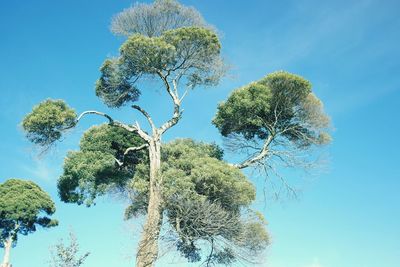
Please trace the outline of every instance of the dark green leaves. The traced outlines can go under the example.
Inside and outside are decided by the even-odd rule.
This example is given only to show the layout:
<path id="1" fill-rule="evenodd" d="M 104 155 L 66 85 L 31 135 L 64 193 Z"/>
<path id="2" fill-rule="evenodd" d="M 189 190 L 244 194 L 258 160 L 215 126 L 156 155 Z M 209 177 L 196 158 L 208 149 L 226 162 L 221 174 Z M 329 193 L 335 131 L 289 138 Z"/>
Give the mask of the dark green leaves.
<path id="1" fill-rule="evenodd" d="M 41 103 L 33 108 L 32 112 L 25 117 L 22 123 L 23 128 L 25 131 L 28 139 L 34 143 L 43 146 L 47 146 L 60 139 L 62 135 L 62 131 L 75 125 L 77 116 L 74 110 L 68 107 L 64 101 L 60 100 L 53 100 L 49 99 Z"/>
<path id="2" fill-rule="evenodd" d="M 224 162 L 222 150 L 218 146 L 194 141 L 189 139 L 178 139 L 162 146 L 162 160 L 163 198 L 164 210 L 170 224 L 176 232 L 178 237 L 177 246 L 178 251 L 190 261 L 195 262 L 201 260 L 201 241 L 207 241 L 221 239 L 225 241 L 224 249 L 216 251 L 212 260 L 218 263 L 233 261 L 234 257 L 229 253 L 229 244 L 247 249 L 245 246 L 251 246 L 251 242 L 264 248 L 265 244 L 251 237 L 245 240 L 244 236 L 253 231 L 246 232 L 248 220 L 241 216 L 241 211 L 250 205 L 255 198 L 255 188 L 240 170 Z M 133 192 L 132 205 L 126 210 L 126 217 L 129 218 L 146 213 L 148 189 L 148 165 L 140 164 L 130 185 Z M 267 235 L 265 228 L 262 224 L 263 230 L 259 233 Z"/>
<path id="3" fill-rule="evenodd" d="M 263 127 L 265 118 L 271 113 L 271 102 L 272 94 L 268 87 L 260 83 L 255 82 L 236 90 L 230 95 L 227 101 L 220 104 L 216 115 L 213 121 L 213 123 L 219 130 L 224 137 L 234 133 L 241 134 L 249 139 L 257 136 L 263 138 L 265 138 L 269 130 Z"/>
<path id="4" fill-rule="evenodd" d="M 118 107 L 122 105 L 126 102 L 138 100 L 140 93 L 138 89 L 129 82 L 130 77 L 133 75 L 126 71 L 118 64 L 117 59 L 107 59 L 104 63 L 100 69 L 101 73 L 101 77 L 99 79 L 96 83 L 96 95 L 102 99 L 109 107 Z"/>
<path id="5" fill-rule="evenodd" d="M 189 27 L 171 30 L 164 32 L 160 37 L 150 37 L 138 34 L 132 36 L 120 47 L 120 57 L 106 60 L 101 69 L 101 76 L 96 85 L 96 94 L 110 107 L 119 107 L 131 101 L 136 101 L 139 95 L 136 85 L 141 78 L 159 76 L 161 75 L 175 77 L 176 82 L 184 78 L 188 87 L 193 88 L 198 85 L 215 85 L 223 74 L 220 55 L 220 44 L 218 38 L 214 32 L 204 28 Z"/>
<path id="6" fill-rule="evenodd" d="M 3 238 L 6 238 L 12 236 L 14 241 L 18 233 L 26 235 L 27 234 L 36 231 L 36 224 L 46 228 L 58 225 L 58 222 L 48 217 L 55 212 L 55 206 L 49 195 L 33 182 L 15 179 L 10 179 L 0 185 L 0 233 Z M 48 216 L 43 216 L 44 214 Z"/>
<path id="7" fill-rule="evenodd" d="M 255 191 L 253 186 L 241 172 L 240 170 L 231 166 L 222 160 L 222 150 L 216 145 L 198 142 L 188 139 L 179 139 L 162 146 L 162 166 L 163 188 L 163 197 L 167 207 L 172 208 L 177 196 L 197 201 L 208 201 L 217 203 L 224 208 L 232 212 L 237 212 L 241 206 L 248 205 L 255 197 Z M 129 208 L 127 214 L 129 218 L 138 215 L 133 211 L 137 211 L 139 215 L 144 211 L 147 203 L 148 185 L 148 166 L 145 164 L 138 164 L 136 170 L 134 179 L 130 184 L 131 189 L 135 192 L 133 195 L 133 206 Z"/>
<path id="8" fill-rule="evenodd" d="M 318 145 L 330 141 L 329 135 L 326 131 L 329 126 L 329 117 L 324 113 L 322 103 L 311 91 L 311 84 L 306 80 L 299 76 L 284 72 L 275 72 L 258 81 L 250 84 L 234 91 L 226 102 L 220 104 L 213 123 L 220 131 L 223 136 L 228 136 L 234 134 L 240 135 L 247 139 L 257 138 L 264 140 L 271 136 L 280 136 L 285 138 L 294 144 L 299 147 L 307 147 L 314 144 Z"/>
<path id="9" fill-rule="evenodd" d="M 222 160 L 222 152 L 218 146 L 202 143 L 197 143 L 189 139 L 180 139 L 165 145 L 162 150 L 164 187 L 164 199 L 174 198 L 177 195 L 200 201 L 206 200 L 212 203 L 217 203 L 222 207 L 232 212 L 238 211 L 241 206 L 248 205 L 255 197 L 255 189 L 240 170 L 231 166 Z"/>
<path id="10" fill-rule="evenodd" d="M 99 194 L 104 194 L 110 183 L 121 182 L 127 179 L 125 176 L 130 174 L 121 172 L 118 169 L 113 155 L 103 153 L 96 151 L 79 151 L 77 152 L 70 152 L 65 160 L 64 167 L 64 173 L 60 178 L 58 182 L 58 186 L 61 199 L 66 202 L 76 202 L 80 205 L 85 200 L 87 200 L 86 204 L 90 205 L 92 200 Z"/>
<path id="11" fill-rule="evenodd" d="M 66 202 L 74 202 L 81 204 L 91 205 L 97 196 L 105 194 L 111 189 L 119 189 L 124 190 L 125 183 L 133 177 L 136 164 L 146 159 L 146 151 L 133 152 L 123 155 L 128 147 L 141 145 L 143 141 L 136 135 L 118 127 L 107 125 L 93 127 L 86 132 L 81 140 L 80 147 L 80 151 L 70 152 L 65 160 L 63 175 L 59 178 L 58 185 L 59 194 L 62 200 Z"/>

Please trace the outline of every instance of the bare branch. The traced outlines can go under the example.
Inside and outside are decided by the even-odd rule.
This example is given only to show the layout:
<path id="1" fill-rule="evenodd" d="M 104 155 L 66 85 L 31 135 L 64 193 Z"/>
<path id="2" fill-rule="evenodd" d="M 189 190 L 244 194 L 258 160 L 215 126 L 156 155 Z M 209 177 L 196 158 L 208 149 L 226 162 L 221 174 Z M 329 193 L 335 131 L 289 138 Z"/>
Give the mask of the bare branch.
<path id="1" fill-rule="evenodd" d="M 131 152 L 138 151 L 145 148 L 149 146 L 148 144 L 143 144 L 143 145 L 136 147 L 130 147 L 126 149 L 123 155 L 123 157 L 122 161 L 118 159 L 115 156 L 114 159 L 120 168 L 121 167 L 124 165 L 124 158 L 127 154 Z"/>
<path id="2" fill-rule="evenodd" d="M 160 71 L 157 71 L 158 76 L 161 78 L 165 86 L 168 93 L 172 99 L 175 104 L 181 104 L 179 103 L 179 99 L 177 95 L 171 90 L 171 86 L 167 78 L 167 76 L 163 76 L 165 75 Z M 175 85 L 174 87 L 176 88 Z"/>
<path id="3" fill-rule="evenodd" d="M 108 119 L 110 124 L 112 124 L 114 121 L 110 116 L 105 113 L 92 110 L 88 110 L 90 111 L 86 111 L 80 114 L 76 120 L 76 122 L 74 126 L 86 115 L 90 114 L 94 114 L 97 115 L 102 116 Z"/>
<path id="4" fill-rule="evenodd" d="M 136 121 L 134 126 L 131 126 L 135 129 L 134 132 L 137 132 L 142 139 L 143 139 L 147 142 L 150 143 L 151 139 L 151 138 L 147 133 L 142 130 L 138 122 Z"/>
<path id="5" fill-rule="evenodd" d="M 119 167 L 123 166 L 123 162 L 114 157 L 114 161 L 115 160 Z"/>
<path id="6" fill-rule="evenodd" d="M 91 114 L 102 116 L 108 119 L 109 121 L 109 125 L 120 127 L 128 131 L 129 132 L 134 132 L 138 133 L 139 136 L 147 142 L 151 141 L 150 140 L 150 136 L 140 128 L 139 124 L 136 121 L 136 125 L 130 125 L 122 123 L 118 121 L 113 120 L 113 118 L 107 114 L 105 113 L 93 110 L 89 110 L 81 113 L 76 120 L 75 124 L 73 126 L 63 129 L 66 130 L 76 126 L 84 116 Z"/>
<path id="7" fill-rule="evenodd" d="M 133 108 L 137 110 L 143 114 L 145 116 L 149 123 L 152 129 L 153 133 L 156 131 L 156 127 L 151 117 L 148 113 L 149 112 L 147 112 L 139 106 L 137 105 L 132 105 L 132 109 Z"/>
<path id="8" fill-rule="evenodd" d="M 185 97 L 188 93 L 188 91 L 190 90 L 186 89 L 179 101 L 182 102 Z"/>
<path id="9" fill-rule="evenodd" d="M 160 135 L 173 126 L 178 122 L 181 116 L 182 112 L 180 109 L 181 102 L 177 94 L 177 85 L 174 79 L 173 81 L 174 91 L 171 90 L 171 87 L 169 82 L 166 77 L 161 73 L 163 72 L 158 72 L 159 77 L 162 79 L 166 87 L 167 91 L 171 98 L 173 102 L 174 108 L 174 110 L 172 118 L 166 122 L 160 127 L 160 131 L 159 133 Z"/>
<path id="10" fill-rule="evenodd" d="M 149 146 L 148 144 L 143 144 L 143 145 L 136 147 L 130 147 L 125 150 L 124 155 L 124 156 L 131 152 L 133 152 L 141 150 Z"/>
<path id="11" fill-rule="evenodd" d="M 269 135 L 264 144 L 262 148 L 259 152 L 258 154 L 253 157 L 250 158 L 239 164 L 235 164 L 234 166 L 240 169 L 242 169 L 250 166 L 262 160 L 266 157 L 267 157 L 269 150 L 269 146 L 274 139 L 274 137 L 273 135 Z"/>

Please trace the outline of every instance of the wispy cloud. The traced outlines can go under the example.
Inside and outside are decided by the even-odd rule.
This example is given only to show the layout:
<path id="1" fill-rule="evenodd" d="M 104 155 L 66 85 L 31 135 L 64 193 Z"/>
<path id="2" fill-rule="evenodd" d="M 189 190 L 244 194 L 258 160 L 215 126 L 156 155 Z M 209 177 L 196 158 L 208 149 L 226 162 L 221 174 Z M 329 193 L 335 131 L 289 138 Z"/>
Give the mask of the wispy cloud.
<path id="1" fill-rule="evenodd" d="M 34 158 L 31 164 L 27 165 L 22 165 L 21 168 L 33 179 L 38 179 L 45 182 L 49 182 L 54 181 L 57 176 L 56 175 L 56 171 L 52 168 L 51 168 L 49 163 L 44 160 L 38 158 Z"/>

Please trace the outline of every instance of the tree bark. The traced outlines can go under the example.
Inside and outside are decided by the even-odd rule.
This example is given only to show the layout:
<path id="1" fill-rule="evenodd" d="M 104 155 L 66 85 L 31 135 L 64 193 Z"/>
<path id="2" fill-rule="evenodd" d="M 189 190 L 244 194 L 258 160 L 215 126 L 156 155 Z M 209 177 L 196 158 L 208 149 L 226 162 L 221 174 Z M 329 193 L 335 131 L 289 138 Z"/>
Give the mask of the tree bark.
<path id="1" fill-rule="evenodd" d="M 10 237 L 4 244 L 4 248 L 5 252 L 4 253 L 3 262 L 1 266 L 2 267 L 11 267 L 10 262 L 10 253 L 12 245 L 12 238 Z"/>
<path id="2" fill-rule="evenodd" d="M 162 220 L 162 205 L 161 184 L 162 180 L 161 175 L 161 142 L 158 136 L 153 136 L 153 140 L 150 141 L 149 148 L 150 169 L 149 200 L 147 212 L 147 216 L 139 246 L 139 247 L 136 259 L 136 267 L 144 267 L 153 266 L 158 256 L 158 241 Z"/>

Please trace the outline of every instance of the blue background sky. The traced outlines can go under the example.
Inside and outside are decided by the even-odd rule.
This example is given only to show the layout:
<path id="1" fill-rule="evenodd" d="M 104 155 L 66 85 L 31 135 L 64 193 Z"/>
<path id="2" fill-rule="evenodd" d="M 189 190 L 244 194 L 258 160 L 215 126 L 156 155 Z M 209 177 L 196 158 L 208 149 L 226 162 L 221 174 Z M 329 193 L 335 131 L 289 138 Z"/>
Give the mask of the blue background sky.
<path id="1" fill-rule="evenodd" d="M 396 1 L 385 0 L 335 1 L 270 1 L 186 0 L 182 3 L 194 6 L 223 33 L 223 52 L 233 66 L 232 75 L 216 88 L 198 90 L 191 93 L 184 104 L 185 112 L 183 119 L 165 138 L 190 137 L 200 140 L 221 142 L 220 136 L 210 122 L 220 101 L 224 100 L 233 89 L 258 79 L 270 72 L 282 69 L 302 75 L 313 83 L 315 92 L 322 99 L 335 124 L 334 140 L 329 149 L 330 160 L 327 170 L 316 176 L 301 178 L 296 173 L 285 172 L 289 180 L 301 187 L 299 200 L 284 199 L 277 201 L 269 200 L 265 204 L 261 194 L 256 204 L 266 215 L 273 241 L 263 266 L 276 267 L 400 267 L 400 168 L 399 113 L 400 95 L 400 4 Z M 77 148 L 80 136 L 89 125 L 103 121 L 95 118 L 87 119 L 56 148 L 45 157 L 38 158 L 36 152 L 24 138 L 19 123 L 35 104 L 46 98 L 63 98 L 78 111 L 89 109 L 107 110 L 94 95 L 94 83 L 99 74 L 98 68 L 107 56 L 115 55 L 123 39 L 113 36 L 108 29 L 112 15 L 131 5 L 132 1 L 92 1 L 73 0 L 63 1 L 37 0 L 33 1 L 0 1 L 0 122 L 0 183 L 11 177 L 31 179 L 38 183 L 56 199 L 58 210 L 55 216 L 62 222 L 58 228 L 42 230 L 19 240 L 18 246 L 11 252 L 13 267 L 46 267 L 49 246 L 66 235 L 71 226 L 79 238 L 82 249 L 92 252 L 85 266 L 92 267 L 118 266 L 134 266 L 135 244 L 140 231 L 139 223 L 122 221 L 124 205 L 121 199 L 111 197 L 100 200 L 97 206 L 89 209 L 59 202 L 55 186 L 66 151 Z M 160 122 L 171 109 L 162 88 L 155 86 L 154 90 L 144 92 L 140 103 Z M 177 255 L 163 257 L 157 266 L 188 266 Z M 127 109 L 110 112 L 122 120 L 132 121 L 138 115 Z M 257 188 L 263 188 L 263 180 L 254 178 Z"/>

